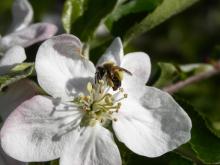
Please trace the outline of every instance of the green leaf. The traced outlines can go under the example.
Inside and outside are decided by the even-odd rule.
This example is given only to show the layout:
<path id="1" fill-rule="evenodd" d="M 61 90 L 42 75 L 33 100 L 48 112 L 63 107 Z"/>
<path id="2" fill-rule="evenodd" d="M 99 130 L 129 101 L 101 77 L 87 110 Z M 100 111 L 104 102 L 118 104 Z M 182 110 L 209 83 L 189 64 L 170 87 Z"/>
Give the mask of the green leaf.
<path id="1" fill-rule="evenodd" d="M 33 63 L 21 63 L 23 64 L 19 64 L 14 67 L 9 71 L 7 75 L 4 75 L 0 76 L 0 90 L 1 92 L 3 88 L 21 79 L 25 78 L 29 76 L 33 73 L 34 67 Z"/>
<path id="2" fill-rule="evenodd" d="M 77 36 L 83 41 L 86 42 L 92 38 L 94 34 L 95 31 L 101 22 L 108 14 L 112 12 L 114 8 L 117 3 L 117 0 L 106 0 L 108 1 L 100 0 L 88 0 L 87 4 L 84 11 L 83 15 L 76 20 L 72 25 L 71 29 L 71 33 L 72 33 Z"/>
<path id="3" fill-rule="evenodd" d="M 28 165 L 51 165 L 49 163 L 45 162 L 31 162 L 33 163 L 28 163 Z"/>
<path id="4" fill-rule="evenodd" d="M 1 17 L 3 15 L 1 14 L 8 10 L 10 10 L 13 2 L 13 0 L 9 0 L 7 1 L 3 1 L 1 2 L 0 13 Z"/>
<path id="5" fill-rule="evenodd" d="M 54 160 L 50 162 L 50 165 L 59 165 L 59 160 Z"/>
<path id="6" fill-rule="evenodd" d="M 122 17 L 131 13 L 143 12 L 143 11 L 147 12 L 151 11 L 156 8 L 156 6 L 162 2 L 162 0 L 132 0 L 127 3 L 119 5 L 118 6 L 114 11 L 108 18 L 106 21 L 106 24 L 110 30 L 113 23 L 113 22 L 117 21 Z"/>
<path id="7" fill-rule="evenodd" d="M 182 156 L 178 154 L 172 153 L 168 153 L 166 158 L 168 162 L 168 165 L 193 165 L 196 163 L 193 163 L 193 161 Z"/>
<path id="8" fill-rule="evenodd" d="M 200 0 L 163 0 L 163 2 L 150 14 L 145 17 L 141 22 L 134 26 L 129 29 L 124 38 L 124 44 L 126 45 L 129 41 L 145 32 L 149 31 L 150 30 L 161 23 L 165 21 L 174 15 L 178 14 L 179 13 L 190 6 Z"/>
<path id="9" fill-rule="evenodd" d="M 171 84 L 176 82 L 177 81 L 184 80 L 190 77 L 190 76 L 194 76 L 203 72 L 207 72 L 208 71 L 213 70 L 213 66 L 209 64 L 201 63 L 192 64 L 182 65 L 178 65 L 176 64 L 159 62 L 158 64 L 160 68 L 160 75 L 156 82 L 155 81 L 154 86 L 160 88 L 171 85 Z"/>
<path id="10" fill-rule="evenodd" d="M 125 165 L 147 164 L 154 165 L 159 165 L 163 164 L 170 165 L 194 165 L 194 162 L 191 160 L 187 158 L 173 152 L 169 152 L 171 153 L 167 153 L 159 157 L 155 158 L 146 158 L 148 157 L 140 156 L 135 154 L 131 154 L 129 158 L 129 159 Z"/>
<path id="11" fill-rule="evenodd" d="M 45 162 L 34 162 L 28 164 L 30 165 L 59 165 L 59 160 L 58 159 L 56 160 Z"/>
<path id="12" fill-rule="evenodd" d="M 71 28 L 71 24 L 73 24 L 76 19 L 80 16 L 82 15 L 83 11 L 83 4 L 84 0 L 66 0 L 64 4 L 64 6 L 62 16 L 62 21 L 64 28 L 68 34 L 69 32 L 70 34 Z"/>
<path id="13" fill-rule="evenodd" d="M 158 79 L 154 85 L 156 87 L 163 87 L 169 85 L 175 80 L 179 77 L 179 71 L 176 66 L 170 63 L 163 63 L 162 62 L 158 63 L 159 66 L 161 71 L 159 79 Z"/>
<path id="14" fill-rule="evenodd" d="M 218 137 L 220 138 L 220 122 L 218 121 L 212 121 L 206 117 L 206 119 L 205 117 L 207 127 L 211 130 L 210 131 Z"/>
<path id="15" fill-rule="evenodd" d="M 194 108 L 189 104 L 182 100 L 178 98 L 176 99 L 178 102 L 188 114 L 190 117 L 192 121 L 192 125 L 193 125 L 191 132 L 191 137 L 190 144 L 192 148 L 195 152 L 197 156 L 203 163 L 208 164 L 215 164 L 220 163 L 220 139 L 216 136 L 207 128 L 202 116 L 196 112 Z"/>

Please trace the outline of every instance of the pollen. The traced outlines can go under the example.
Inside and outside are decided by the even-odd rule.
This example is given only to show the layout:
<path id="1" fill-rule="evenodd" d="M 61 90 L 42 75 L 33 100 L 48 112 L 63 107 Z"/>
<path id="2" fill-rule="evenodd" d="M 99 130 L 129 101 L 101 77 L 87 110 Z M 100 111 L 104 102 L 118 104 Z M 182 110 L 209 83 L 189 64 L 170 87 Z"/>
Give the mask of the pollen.
<path id="1" fill-rule="evenodd" d="M 121 103 L 122 100 L 127 98 L 129 96 L 124 92 L 123 88 L 119 88 L 115 91 L 111 90 L 111 85 L 110 87 L 107 81 L 99 80 L 97 83 L 93 84 L 89 81 L 86 87 L 87 91 L 87 95 L 85 94 L 80 94 L 73 102 L 77 104 L 80 109 L 84 112 L 85 112 L 85 115 L 83 119 L 81 124 L 93 126 L 98 122 L 102 125 L 105 125 L 110 122 L 116 122 L 117 120 L 116 115 L 115 114 L 119 112 L 120 109 L 122 104 Z"/>

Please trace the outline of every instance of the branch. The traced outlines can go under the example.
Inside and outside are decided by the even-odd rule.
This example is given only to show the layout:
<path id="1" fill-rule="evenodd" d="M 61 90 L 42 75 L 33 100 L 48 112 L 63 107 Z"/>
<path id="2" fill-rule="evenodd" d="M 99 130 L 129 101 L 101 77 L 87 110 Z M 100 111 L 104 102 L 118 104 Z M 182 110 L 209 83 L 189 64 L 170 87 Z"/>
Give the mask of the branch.
<path id="1" fill-rule="evenodd" d="M 163 90 L 171 94 L 176 92 L 185 87 L 194 83 L 201 81 L 205 79 L 207 79 L 215 75 L 220 74 L 220 60 L 213 68 L 213 69 L 196 75 L 190 77 L 185 80 L 177 82 L 177 83 L 169 85 L 169 86 L 163 88 Z"/>

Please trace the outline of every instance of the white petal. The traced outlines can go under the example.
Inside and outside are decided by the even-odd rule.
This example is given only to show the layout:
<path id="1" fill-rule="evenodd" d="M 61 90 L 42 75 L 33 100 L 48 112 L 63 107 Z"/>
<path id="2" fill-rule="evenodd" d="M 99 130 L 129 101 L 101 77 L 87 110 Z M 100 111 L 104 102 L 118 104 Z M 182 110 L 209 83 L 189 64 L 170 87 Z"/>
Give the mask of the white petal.
<path id="1" fill-rule="evenodd" d="M 5 55 L 1 58 L 0 63 L 0 75 L 7 73 L 15 64 L 22 63 L 26 58 L 26 56 L 24 48 L 19 46 L 15 46 L 11 48 L 4 54 Z"/>
<path id="2" fill-rule="evenodd" d="M 5 120 L 8 115 L 18 106 L 25 101 L 37 94 L 38 87 L 37 86 L 35 83 L 29 80 L 26 80 L 24 79 L 10 85 L 6 92 L 0 94 L 0 115 L 3 120 Z"/>
<path id="3" fill-rule="evenodd" d="M 36 85 L 32 82 L 28 80 L 21 80 L 11 85 L 6 92 L 7 93 L 1 94 L 0 95 L 0 112 L 1 120 L 3 120 L 4 121 L 8 115 L 10 113 L 19 105 L 26 100 L 30 98 L 36 94 L 37 93 L 37 89 Z M 1 147 L 0 150 L 0 164 L 3 165 L 26 165 L 26 163 L 21 162 L 14 159 L 5 154 Z"/>
<path id="4" fill-rule="evenodd" d="M 97 66 L 99 66 L 106 62 L 110 62 L 109 61 L 113 62 L 119 66 L 120 66 L 121 62 L 122 59 L 124 54 L 123 51 L 123 46 L 120 38 L 118 37 L 114 39 L 114 40 L 104 54 L 102 55 L 97 64 Z"/>
<path id="5" fill-rule="evenodd" d="M 15 0 L 13 4 L 12 14 L 13 16 L 13 23 L 12 23 L 10 31 L 17 31 L 27 27 L 31 22 L 33 17 L 33 11 L 32 7 L 28 1 L 26 0 Z"/>
<path id="6" fill-rule="evenodd" d="M 10 48 L 4 55 L 0 61 L 0 66 L 14 65 L 15 64 L 22 63 L 26 58 L 26 56 L 24 48 L 20 46 L 15 46 L 11 48 Z"/>
<path id="7" fill-rule="evenodd" d="M 175 101 L 170 95 L 155 88 L 145 87 L 145 89 L 142 89 L 143 94 L 139 102 L 134 100 L 129 99 L 123 103 L 122 107 L 119 111 L 118 117 L 118 121 L 113 123 L 113 127 L 117 137 L 122 142 L 131 150 L 137 154 L 149 157 L 157 157 L 178 147 L 182 144 L 187 142 L 190 139 L 191 121 L 187 114 L 184 111 Z"/>
<path id="8" fill-rule="evenodd" d="M 119 151 L 113 139 L 113 137 L 111 133 L 106 129 L 100 126 L 96 126 L 92 127 L 88 127 L 84 129 L 86 130 L 81 131 L 78 138 L 70 144 L 66 146 L 60 160 L 60 165 L 120 165 L 122 164 Z"/>
<path id="9" fill-rule="evenodd" d="M 26 163 L 18 161 L 6 155 L 6 153 L 4 153 L 4 152 L 0 147 L 0 164 L 3 165 L 28 165 Z"/>
<path id="10" fill-rule="evenodd" d="M 126 73 L 124 73 L 123 81 L 122 82 L 122 86 L 125 90 L 125 91 L 130 93 L 132 95 L 136 95 L 136 94 L 147 82 L 149 78 L 151 71 L 151 64 L 149 56 L 146 53 L 142 52 L 133 52 L 135 53 L 130 53 L 124 56 L 123 60 L 122 61 L 121 67 L 126 69 L 132 73 L 132 75 L 130 75 Z"/>
<path id="11" fill-rule="evenodd" d="M 11 47 L 15 45 L 19 45 L 25 47 L 27 47 L 36 43 L 42 41 L 51 37 L 57 32 L 57 28 L 55 25 L 47 23 L 38 23 L 29 26 L 23 29 L 7 35 L 0 39 L 0 49 L 2 49 L 4 51 Z"/>
<path id="12" fill-rule="evenodd" d="M 80 92 L 84 92 L 87 83 L 90 79 L 94 77 L 95 73 L 95 67 L 90 61 L 86 59 L 81 56 L 81 50 L 82 46 L 79 39 L 72 35 L 65 34 L 58 36 L 54 37 L 44 42 L 40 47 L 37 54 L 36 59 L 36 63 L 35 65 L 39 83 L 44 90 L 54 97 L 60 97 L 63 99 L 67 99 L 71 97 Z"/>
<path id="13" fill-rule="evenodd" d="M 20 161 L 29 162 L 46 161 L 55 159 L 59 157 L 61 153 L 66 142 L 75 137 L 71 137 L 72 134 L 67 132 L 58 138 L 55 138 L 57 134 L 59 134 L 63 125 L 68 123 L 70 119 L 78 121 L 81 116 L 80 112 L 75 110 L 71 111 L 72 115 L 68 115 L 64 110 L 68 110 L 69 107 L 47 97 L 41 96 L 36 96 L 22 104 L 8 117 L 1 130 L 1 144 L 4 151 L 10 156 Z"/>

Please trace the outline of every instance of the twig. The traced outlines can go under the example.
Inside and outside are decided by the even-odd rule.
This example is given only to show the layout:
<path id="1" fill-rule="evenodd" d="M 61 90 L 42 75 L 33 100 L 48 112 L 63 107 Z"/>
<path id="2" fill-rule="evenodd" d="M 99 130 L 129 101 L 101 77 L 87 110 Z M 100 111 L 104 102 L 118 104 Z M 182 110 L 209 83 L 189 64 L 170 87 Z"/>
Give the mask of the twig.
<path id="1" fill-rule="evenodd" d="M 203 80 L 211 77 L 215 75 L 220 74 L 220 62 L 219 62 L 217 63 L 216 64 L 214 68 L 213 66 L 213 69 L 196 75 L 190 77 L 185 80 L 177 82 L 177 83 L 169 85 L 169 86 L 163 88 L 163 90 L 171 94 L 176 92 L 185 87 L 189 85 Z"/>

